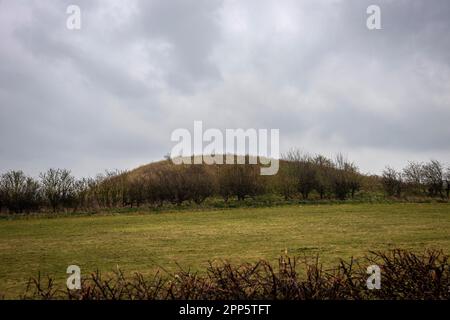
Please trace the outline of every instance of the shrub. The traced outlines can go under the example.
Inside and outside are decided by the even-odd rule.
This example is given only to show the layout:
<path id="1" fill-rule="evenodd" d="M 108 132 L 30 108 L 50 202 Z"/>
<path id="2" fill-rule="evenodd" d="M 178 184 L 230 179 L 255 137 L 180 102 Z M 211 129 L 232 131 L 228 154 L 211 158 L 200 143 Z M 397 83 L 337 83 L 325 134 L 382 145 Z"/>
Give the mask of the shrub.
<path id="1" fill-rule="evenodd" d="M 63 169 L 50 169 L 45 173 L 43 173 L 39 176 L 41 177 L 42 191 L 44 199 L 52 209 L 55 213 L 59 207 L 65 208 L 73 206 L 74 202 L 76 199 L 76 189 L 75 178 L 71 175 L 69 170 Z"/>
<path id="2" fill-rule="evenodd" d="M 159 272 L 149 279 L 145 279 L 141 274 L 137 273 L 129 279 L 118 269 L 113 276 L 104 277 L 98 271 L 83 279 L 80 290 L 66 291 L 58 290 L 54 280 L 50 277 L 44 279 L 40 277 L 30 279 L 26 292 L 22 298 L 29 299 L 123 300 L 134 299 L 145 300 L 150 299 L 203 300 L 262 300 L 349 299 L 450 299 L 450 273 L 449 256 L 439 251 L 426 251 L 423 255 L 401 250 L 393 250 L 388 252 L 376 252 L 359 261 L 352 259 L 347 262 L 341 260 L 338 266 L 332 269 L 324 269 L 318 258 L 310 259 L 291 258 L 286 256 L 280 257 L 277 267 L 264 260 L 254 263 L 245 263 L 241 265 L 235 265 L 228 263 L 210 264 L 205 274 L 192 273 L 188 271 L 182 271 L 164 276 Z M 381 290 L 369 290 L 366 283 L 368 276 L 366 267 L 374 264 L 379 265 L 381 272 Z"/>
<path id="3" fill-rule="evenodd" d="M 1 176 L 0 183 L 0 209 L 3 205 L 11 212 L 17 213 L 28 212 L 38 209 L 41 204 L 41 197 L 39 183 L 32 178 L 27 176 L 21 171 L 9 171 Z"/>
<path id="4" fill-rule="evenodd" d="M 388 167 L 387 166 L 383 172 L 382 181 L 383 187 L 385 191 L 388 196 L 394 196 L 399 197 L 401 196 L 402 186 L 402 178 L 401 173 L 398 172 L 392 168 Z"/>

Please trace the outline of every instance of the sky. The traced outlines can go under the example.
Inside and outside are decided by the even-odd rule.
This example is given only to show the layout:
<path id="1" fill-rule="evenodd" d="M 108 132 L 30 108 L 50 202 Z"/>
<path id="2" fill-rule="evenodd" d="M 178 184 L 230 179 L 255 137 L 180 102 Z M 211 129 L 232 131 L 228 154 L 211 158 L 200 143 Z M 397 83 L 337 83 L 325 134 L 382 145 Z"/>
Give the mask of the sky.
<path id="1" fill-rule="evenodd" d="M 204 128 L 280 129 L 280 152 L 294 148 L 331 157 L 339 151 L 355 162 L 363 173 L 380 173 L 386 165 L 401 169 L 408 161 L 427 161 L 431 158 L 450 163 L 450 0 L 328 0 L 222 0 L 107 0 L 62 1 L 40 0 L 0 0 L 0 172 L 18 168 L 34 176 L 50 168 L 68 168 L 77 176 L 92 176 L 107 169 L 129 169 L 160 159 L 172 149 L 171 133 L 178 128 L 193 130 L 194 120 L 202 120 Z M 368 30 L 366 8 L 373 3 L 381 8 L 381 30 Z M 71 31 L 66 25 L 69 14 L 65 11 L 69 5 L 78 5 L 81 11 L 81 29 Z"/>

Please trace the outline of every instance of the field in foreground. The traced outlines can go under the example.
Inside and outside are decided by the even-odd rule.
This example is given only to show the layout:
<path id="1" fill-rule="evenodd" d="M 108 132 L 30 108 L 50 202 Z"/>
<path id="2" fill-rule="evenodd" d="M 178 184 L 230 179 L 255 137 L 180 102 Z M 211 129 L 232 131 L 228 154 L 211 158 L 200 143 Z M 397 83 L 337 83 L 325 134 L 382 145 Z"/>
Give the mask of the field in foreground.
<path id="1" fill-rule="evenodd" d="M 261 258 L 274 261 L 286 251 L 291 255 L 319 255 L 325 264 L 333 264 L 340 258 L 365 255 L 368 251 L 399 248 L 421 251 L 426 248 L 438 248 L 450 253 L 450 204 L 349 204 L 345 205 L 309 205 L 251 209 L 252 208 L 217 211 L 149 213 L 122 215 L 46 218 L 23 220 L 0 221 L 0 292 L 9 297 L 22 293 L 28 278 L 38 273 L 51 274 L 63 286 L 65 281 L 67 265 L 75 264 L 80 266 L 83 275 L 98 269 L 103 271 L 112 270 L 118 266 L 127 273 L 136 271 L 151 275 L 160 266 L 169 271 L 175 271 L 179 265 L 186 269 L 197 270 L 204 269 L 208 260 L 225 259 L 232 262 L 255 261 Z"/>

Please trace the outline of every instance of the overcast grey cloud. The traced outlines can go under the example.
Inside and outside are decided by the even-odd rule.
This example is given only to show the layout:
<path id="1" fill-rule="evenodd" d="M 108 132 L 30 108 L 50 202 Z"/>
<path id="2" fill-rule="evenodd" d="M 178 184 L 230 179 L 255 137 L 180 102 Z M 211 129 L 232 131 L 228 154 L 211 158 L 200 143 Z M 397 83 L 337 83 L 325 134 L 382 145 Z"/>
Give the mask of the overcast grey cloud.
<path id="1" fill-rule="evenodd" d="M 381 1 L 341 0 L 287 0 L 277 1 L 245 0 L 59 1 L 1 0 L 0 5 L 0 170 L 22 169 L 34 175 L 51 167 L 70 167 L 76 175 L 93 175 L 106 169 L 129 168 L 162 158 L 172 147 L 169 134 L 176 128 L 192 128 L 194 120 L 203 120 L 205 127 L 228 128 L 280 128 L 281 151 L 294 147 L 327 155 L 341 151 L 357 162 L 363 171 L 378 173 L 387 164 L 400 167 L 408 160 L 427 160 L 432 157 L 450 163 L 450 2 L 446 0 L 385 0 Z M 82 30 L 71 31 L 66 28 L 66 9 L 69 4 L 81 6 Z M 382 30 L 368 30 L 366 26 L 366 9 L 372 3 L 381 7 Z"/>

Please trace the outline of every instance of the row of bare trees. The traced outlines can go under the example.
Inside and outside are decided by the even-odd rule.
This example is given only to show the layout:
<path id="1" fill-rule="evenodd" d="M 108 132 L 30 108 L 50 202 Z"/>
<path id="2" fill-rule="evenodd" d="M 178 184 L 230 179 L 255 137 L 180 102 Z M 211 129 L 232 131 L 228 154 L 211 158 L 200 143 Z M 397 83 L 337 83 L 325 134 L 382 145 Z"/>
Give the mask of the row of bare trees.
<path id="1" fill-rule="evenodd" d="M 200 204 L 208 197 L 214 195 L 214 184 L 213 177 L 204 166 L 198 165 L 183 165 L 179 166 L 169 165 L 164 165 L 155 169 L 137 176 L 129 176 L 128 181 L 127 188 L 125 192 L 125 205 L 138 206 L 145 203 L 160 206 L 167 202 L 173 204 L 180 205 L 186 201 L 193 202 Z"/>
<path id="2" fill-rule="evenodd" d="M 84 210 L 93 208 L 136 207 L 144 204 L 158 206 L 168 203 L 179 205 L 186 201 L 200 204 L 210 196 L 221 196 L 226 202 L 233 197 L 239 200 L 267 193 L 281 193 L 287 200 L 300 195 L 306 200 L 315 189 L 321 198 L 334 196 L 344 200 L 349 194 L 353 195 L 359 189 L 358 174 L 355 166 L 339 155 L 334 162 L 322 156 L 313 157 L 292 151 L 282 163 L 280 173 L 274 178 L 261 177 L 259 165 L 242 164 L 209 166 L 199 165 L 182 165 L 176 166 L 166 162 L 139 173 L 114 171 L 99 175 L 95 178 L 76 180 L 67 169 L 51 169 L 39 176 L 39 180 L 27 176 L 21 171 L 11 171 L 1 176 L 0 183 L 0 209 L 18 213 L 43 210 L 59 211 L 64 210 Z"/>
<path id="3" fill-rule="evenodd" d="M 0 209 L 5 208 L 9 211 L 17 213 L 35 211 L 44 205 L 56 212 L 59 208 L 72 207 L 77 203 L 77 197 L 82 187 L 78 181 L 70 174 L 70 171 L 61 169 L 51 169 L 46 172 L 41 174 L 38 180 L 26 175 L 21 171 L 10 171 L 4 174 L 0 178 Z"/>
<path id="4" fill-rule="evenodd" d="M 325 157 L 321 155 L 312 156 L 297 150 L 290 150 L 284 157 L 284 162 L 280 169 L 277 186 L 280 194 L 286 199 L 290 199 L 300 194 L 303 199 L 308 199 L 311 193 L 315 191 L 320 197 L 320 199 L 329 198 L 334 198 L 344 200 L 350 197 L 354 197 L 355 193 L 361 189 L 361 175 L 354 163 L 347 160 L 342 154 L 338 154 L 334 160 Z"/>
<path id="5" fill-rule="evenodd" d="M 251 165 L 246 157 L 246 164 L 222 165 L 174 165 L 168 160 L 148 166 L 145 170 L 128 171 L 112 171 L 90 178 L 77 179 L 66 169 L 51 169 L 39 175 L 38 179 L 28 176 L 21 171 L 10 171 L 0 176 L 0 209 L 13 213 L 46 211 L 87 210 L 100 208 L 137 207 L 142 205 L 161 206 L 167 203 L 178 205 L 187 202 L 201 204 L 209 197 L 222 197 L 226 203 L 229 199 L 242 200 L 264 194 L 278 194 L 287 199 L 307 199 L 314 198 L 343 200 L 354 197 L 362 187 L 365 176 L 360 174 L 357 167 L 340 154 L 332 160 L 321 155 L 310 155 L 293 149 L 282 158 L 278 175 L 261 177 L 259 165 Z M 440 162 L 433 160 L 427 163 L 410 162 L 401 172 L 388 167 L 384 171 L 382 177 L 377 177 L 369 183 L 380 182 L 388 196 L 415 195 L 448 198 L 450 190 L 450 170 L 445 168 Z"/>
<path id="6" fill-rule="evenodd" d="M 446 168 L 442 163 L 436 160 L 432 160 L 426 163 L 416 162 L 409 162 L 407 166 L 400 171 L 398 171 L 390 167 L 386 167 L 382 176 L 382 183 L 385 191 L 388 196 L 402 197 L 402 195 L 425 196 L 434 197 L 449 198 L 450 192 L 450 168 Z"/>
<path id="7" fill-rule="evenodd" d="M 144 204 L 155 206 L 161 206 L 165 203 L 180 205 L 184 202 L 193 202 L 199 205 L 210 196 L 221 196 L 226 202 L 230 198 L 236 198 L 242 200 L 247 197 L 263 193 L 264 188 L 259 175 L 259 168 L 254 165 L 237 165 L 215 166 L 193 165 L 173 165 L 167 162 L 138 173 L 123 171 L 112 171 L 101 174 L 93 178 L 76 180 L 69 171 L 62 169 L 51 169 L 39 175 L 39 180 L 26 175 L 21 171 L 11 171 L 4 174 L 0 177 L 0 209 L 13 213 L 32 212 L 50 210 L 54 212 L 68 210 L 88 210 L 93 208 L 138 207 Z"/>

